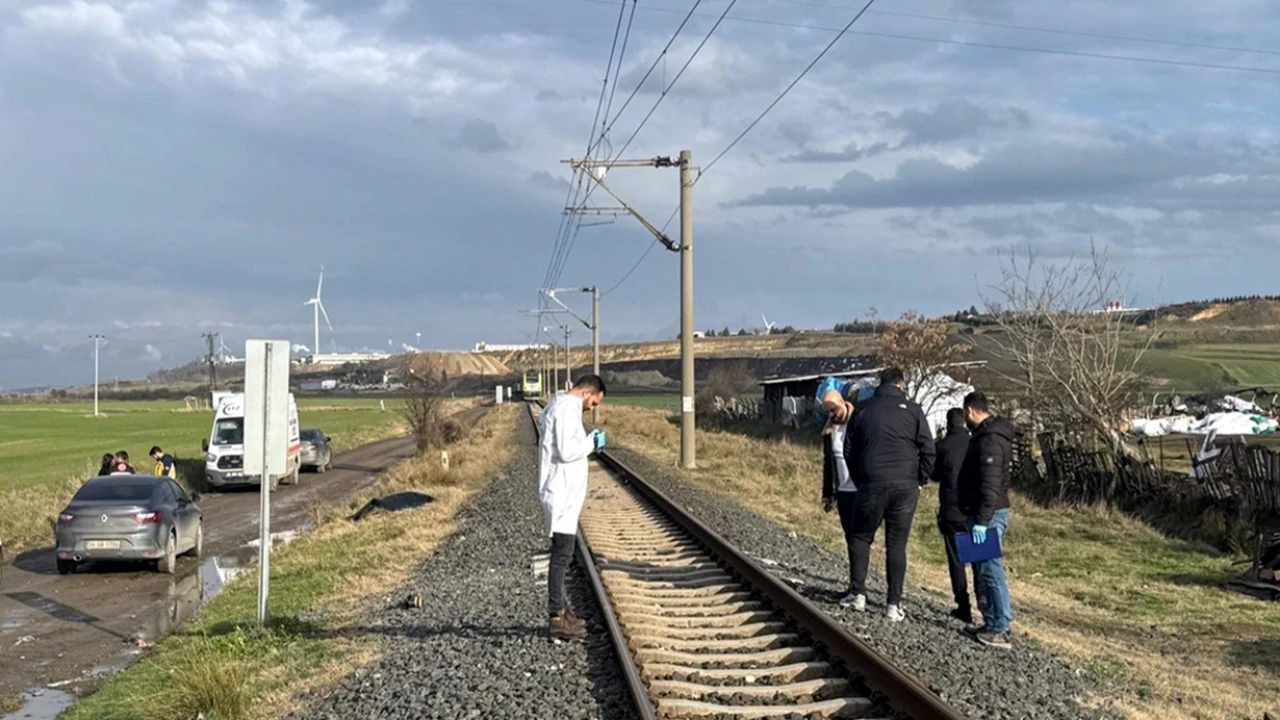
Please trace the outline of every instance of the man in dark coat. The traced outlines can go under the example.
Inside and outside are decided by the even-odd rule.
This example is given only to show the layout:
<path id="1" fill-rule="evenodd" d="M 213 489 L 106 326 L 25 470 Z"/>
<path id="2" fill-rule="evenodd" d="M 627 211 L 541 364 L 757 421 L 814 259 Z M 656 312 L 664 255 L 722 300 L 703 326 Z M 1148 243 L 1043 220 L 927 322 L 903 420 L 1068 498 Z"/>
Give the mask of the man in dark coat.
<path id="1" fill-rule="evenodd" d="M 846 437 L 845 456 L 857 487 L 853 510 L 852 601 L 845 606 L 865 611 L 865 584 L 871 545 L 878 527 L 885 524 L 886 570 L 888 589 L 886 613 L 891 622 L 900 622 L 906 618 L 901 606 L 906 568 L 906 548 L 919 496 L 919 488 L 931 477 L 934 461 L 934 442 L 928 422 L 920 406 L 905 396 L 905 376 L 899 368 L 890 368 L 881 373 L 880 384 L 873 397 L 859 403 L 853 414 Z"/>
<path id="2" fill-rule="evenodd" d="M 984 544 L 988 532 L 995 532 L 1003 544 L 1009 521 L 1009 489 L 1012 473 L 1014 426 L 1006 419 L 997 415 L 983 392 L 972 392 L 964 398 L 966 420 L 972 434 L 958 480 L 958 497 L 961 511 L 965 514 L 975 544 Z M 974 564 L 976 586 L 981 588 L 979 595 L 984 622 L 983 627 L 971 627 L 967 630 L 983 645 L 1009 649 L 1012 611 L 1002 557 Z"/>
<path id="3" fill-rule="evenodd" d="M 956 534 L 969 532 L 966 515 L 960 509 L 957 483 L 970 439 L 964 408 L 951 408 L 947 413 L 947 429 L 945 437 L 935 443 L 935 463 L 931 479 L 939 484 L 939 507 L 937 515 L 937 524 L 944 541 L 952 590 L 956 606 L 950 614 L 967 624 L 973 623 L 965 566 L 959 560 L 956 542 Z M 978 585 L 975 577 L 975 590 Z"/>

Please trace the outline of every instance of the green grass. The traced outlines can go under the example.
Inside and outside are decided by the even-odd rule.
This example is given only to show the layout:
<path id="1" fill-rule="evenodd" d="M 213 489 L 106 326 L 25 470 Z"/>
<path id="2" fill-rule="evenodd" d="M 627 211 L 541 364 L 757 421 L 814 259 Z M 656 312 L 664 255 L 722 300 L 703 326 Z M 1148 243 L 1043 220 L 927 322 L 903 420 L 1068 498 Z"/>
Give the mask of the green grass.
<path id="1" fill-rule="evenodd" d="M 680 412 L 680 394 L 638 394 L 632 395 L 617 393 L 611 393 L 607 399 L 605 409 L 610 405 L 615 405 L 667 411 L 674 414 Z"/>
<path id="2" fill-rule="evenodd" d="M 191 474 L 201 472 L 204 454 L 199 443 L 209 434 L 213 416 L 210 411 L 186 411 L 183 402 L 105 402 L 100 405 L 101 418 L 92 417 L 92 403 L 0 406 L 0 535 L 13 551 L 49 540 L 49 521 L 84 480 L 97 473 L 102 454 L 126 449 L 139 472 L 151 472 L 153 463 L 146 453 L 157 444 L 180 459 L 180 472 Z M 299 403 L 299 417 L 302 427 L 319 427 L 332 437 L 335 450 L 343 451 L 390 435 L 400 422 L 399 403 L 388 401 L 385 413 L 379 409 L 378 400 L 304 400 Z"/>
<path id="3" fill-rule="evenodd" d="M 1144 357 L 1142 368 L 1152 379 L 1163 380 L 1166 385 L 1191 391 L 1233 386 L 1245 386 L 1280 387 L 1280 344 L 1207 344 L 1203 345 L 1190 345 L 1173 349 L 1151 349 Z"/>

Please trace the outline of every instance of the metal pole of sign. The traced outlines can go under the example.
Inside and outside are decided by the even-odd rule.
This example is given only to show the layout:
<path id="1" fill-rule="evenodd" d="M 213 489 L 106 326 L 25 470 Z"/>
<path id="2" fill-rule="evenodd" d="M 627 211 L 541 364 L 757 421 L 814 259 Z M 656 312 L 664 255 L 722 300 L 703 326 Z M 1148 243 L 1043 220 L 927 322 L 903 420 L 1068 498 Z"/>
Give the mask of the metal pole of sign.
<path id="1" fill-rule="evenodd" d="M 269 452 L 263 452 L 260 471 L 260 537 L 259 560 L 258 604 L 257 621 L 259 629 L 265 628 L 267 618 L 269 587 L 270 523 L 270 493 Z M 271 343 L 265 343 L 265 352 L 267 379 L 266 386 L 270 387 L 271 381 L 270 372 L 273 349 Z M 263 428 L 271 428 L 270 402 L 264 402 L 262 408 Z"/>

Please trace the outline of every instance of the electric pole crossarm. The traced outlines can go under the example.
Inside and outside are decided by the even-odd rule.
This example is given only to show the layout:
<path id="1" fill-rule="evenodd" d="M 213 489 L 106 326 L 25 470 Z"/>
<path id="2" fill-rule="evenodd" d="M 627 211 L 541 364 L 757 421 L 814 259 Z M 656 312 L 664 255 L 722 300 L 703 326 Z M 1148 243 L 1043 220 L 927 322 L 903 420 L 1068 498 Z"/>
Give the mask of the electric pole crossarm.
<path id="1" fill-rule="evenodd" d="M 615 166 L 630 167 L 662 167 L 669 166 L 659 163 L 664 158 L 656 158 L 651 160 L 620 161 L 612 163 L 605 163 L 597 161 L 580 161 L 572 160 L 562 161 L 569 163 L 577 170 L 583 170 L 584 174 L 620 203 L 623 209 L 634 217 L 647 229 L 670 251 L 678 252 L 678 247 L 659 229 L 617 195 L 603 180 L 589 169 L 593 167 L 611 167 Z M 566 213 L 571 214 L 579 212 L 578 208 L 566 208 Z M 670 158 L 665 160 L 670 164 Z"/>
<path id="2" fill-rule="evenodd" d="M 550 311 L 553 312 L 566 312 L 583 324 L 586 329 L 593 329 L 592 323 L 579 316 L 561 301 L 556 297 L 555 293 L 566 289 L 553 289 L 547 290 L 543 289 L 542 293 L 562 308 L 562 311 Z M 588 292 L 592 291 L 592 288 L 585 288 L 581 291 Z"/>

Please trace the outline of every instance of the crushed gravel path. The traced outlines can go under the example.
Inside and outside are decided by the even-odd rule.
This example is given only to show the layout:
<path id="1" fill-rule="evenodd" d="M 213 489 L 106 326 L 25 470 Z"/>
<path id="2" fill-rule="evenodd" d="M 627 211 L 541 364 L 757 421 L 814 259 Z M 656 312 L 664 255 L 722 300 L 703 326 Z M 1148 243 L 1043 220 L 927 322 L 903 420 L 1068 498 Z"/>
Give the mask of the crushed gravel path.
<path id="1" fill-rule="evenodd" d="M 909 620 L 894 625 L 883 616 L 884 580 L 873 571 L 869 579 L 868 612 L 862 613 L 841 609 L 836 603 L 847 590 L 848 565 L 846 557 L 713 494 L 681 480 L 673 469 L 663 467 L 624 447 L 611 447 L 611 453 L 726 539 L 766 564 L 800 593 L 848 627 L 850 632 L 920 679 L 948 703 L 975 720 L 1067 719 L 1116 718 L 1120 715 L 1085 707 L 1082 703 L 1098 686 L 1087 674 L 1025 638 L 1015 636 L 1015 648 L 1008 650 L 987 649 L 965 636 L 958 621 L 948 616 L 949 607 L 911 586 L 910 575 L 904 607 Z M 878 542 L 872 552 L 884 552 Z"/>
<path id="2" fill-rule="evenodd" d="M 551 640 L 546 632 L 546 579 L 535 580 L 531 567 L 534 555 L 548 552 L 541 507 L 536 498 L 537 458 L 532 425 L 522 418 L 516 434 L 517 456 L 503 474 L 460 515 L 460 531 L 444 542 L 422 566 L 414 582 L 395 596 L 399 600 L 415 593 L 422 597 L 422 609 L 389 608 L 372 613 L 357 631 L 380 637 L 382 660 L 311 699 L 306 709 L 291 716 L 297 720 L 349 720 L 353 718 L 422 719 L 502 718 L 631 720 L 634 714 L 599 612 L 583 577 L 570 573 L 571 602 L 588 623 L 589 638 L 586 642 L 564 643 Z"/>

